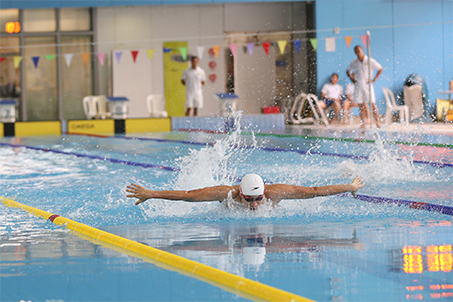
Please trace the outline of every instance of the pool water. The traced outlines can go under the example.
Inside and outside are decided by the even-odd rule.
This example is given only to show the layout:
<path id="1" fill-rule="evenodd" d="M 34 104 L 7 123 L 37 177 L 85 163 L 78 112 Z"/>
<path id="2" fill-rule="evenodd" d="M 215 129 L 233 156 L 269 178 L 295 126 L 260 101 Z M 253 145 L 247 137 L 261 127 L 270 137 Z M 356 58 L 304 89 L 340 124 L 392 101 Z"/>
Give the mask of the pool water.
<path id="1" fill-rule="evenodd" d="M 154 189 L 190 189 L 221 184 L 233 185 L 246 173 L 259 173 L 266 182 L 316 186 L 350 182 L 356 174 L 362 176 L 367 185 L 358 192 L 368 196 L 424 202 L 448 207 L 452 206 L 453 156 L 448 147 L 389 144 L 378 140 L 374 143 L 294 137 L 256 136 L 237 132 L 225 134 L 171 132 L 131 137 L 48 136 L 44 137 L 4 138 L 0 139 L 0 195 L 37 208 L 242 276 L 318 301 L 374 301 L 453 300 L 452 248 L 453 240 L 452 216 L 404 207 L 371 203 L 343 196 L 320 197 L 306 200 L 284 200 L 276 208 L 262 207 L 255 212 L 217 202 L 193 203 L 153 200 L 134 207 L 134 200 L 126 198 L 126 186 L 132 182 Z M 70 232 L 20 210 L 0 206 L 0 301 L 240 301 L 244 299 L 214 286 L 143 261 L 82 239 Z M 425 141 L 449 141 L 436 138 Z"/>

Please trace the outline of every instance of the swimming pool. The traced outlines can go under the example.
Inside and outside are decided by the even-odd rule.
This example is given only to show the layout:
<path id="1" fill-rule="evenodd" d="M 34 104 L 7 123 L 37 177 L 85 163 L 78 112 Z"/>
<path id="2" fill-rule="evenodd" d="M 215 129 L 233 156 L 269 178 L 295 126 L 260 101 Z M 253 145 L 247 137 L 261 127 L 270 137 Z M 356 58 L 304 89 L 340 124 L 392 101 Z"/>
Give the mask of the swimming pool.
<path id="1" fill-rule="evenodd" d="M 435 146 L 436 142 L 448 143 L 448 138 L 425 137 L 426 146 L 351 140 L 325 140 L 295 136 L 255 136 L 236 132 L 227 134 L 172 132 L 133 137 L 125 136 L 108 138 L 71 135 L 1 139 L 0 158 L 1 196 L 170 252 L 313 300 L 377 301 L 444 300 L 452 298 L 452 216 L 422 209 L 423 202 L 449 208 L 453 195 L 452 155 L 449 146 Z M 1 290 L 0 301 L 32 301 L 239 301 L 243 298 L 206 283 L 165 269 L 80 238 L 64 229 L 19 210 L 1 206 L 0 211 Z M 212 202 L 198 204 L 155 200 L 134 207 L 134 201 L 125 197 L 125 186 L 131 182 L 157 189 L 189 189 L 219 184 L 235 184 L 242 175 L 252 172 L 260 174 L 265 181 L 313 186 L 349 182 L 356 173 L 364 178 L 366 185 L 359 193 L 372 198 L 418 202 L 412 208 L 371 203 L 346 196 L 319 197 L 314 199 L 283 201 L 275 208 L 264 207 L 252 212 Z M 392 141 L 404 140 L 408 137 L 392 136 Z"/>

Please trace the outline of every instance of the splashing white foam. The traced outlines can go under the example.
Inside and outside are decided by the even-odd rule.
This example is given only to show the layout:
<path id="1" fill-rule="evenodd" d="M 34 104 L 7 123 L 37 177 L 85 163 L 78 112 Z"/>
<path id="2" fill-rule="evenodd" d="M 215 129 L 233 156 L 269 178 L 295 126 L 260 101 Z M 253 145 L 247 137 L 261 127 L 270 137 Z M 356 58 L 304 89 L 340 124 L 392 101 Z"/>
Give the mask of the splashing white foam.
<path id="1" fill-rule="evenodd" d="M 253 136 L 251 148 L 241 148 L 247 146 L 244 138 L 240 136 L 240 129 L 241 111 L 235 114 L 235 130 L 223 139 L 217 140 L 213 146 L 207 146 L 199 150 L 191 150 L 189 155 L 178 159 L 178 165 L 181 170 L 173 186 L 178 189 L 190 189 L 223 184 L 226 185 L 232 185 L 237 179 L 237 170 L 241 163 L 246 161 L 253 149 L 257 147 L 256 141 Z"/>

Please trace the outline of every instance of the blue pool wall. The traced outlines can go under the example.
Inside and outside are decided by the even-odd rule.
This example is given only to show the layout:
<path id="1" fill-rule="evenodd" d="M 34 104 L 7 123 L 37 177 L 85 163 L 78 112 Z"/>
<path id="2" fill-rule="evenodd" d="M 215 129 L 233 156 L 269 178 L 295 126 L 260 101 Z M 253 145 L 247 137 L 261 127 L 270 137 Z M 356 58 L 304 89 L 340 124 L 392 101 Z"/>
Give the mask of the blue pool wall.
<path id="1" fill-rule="evenodd" d="M 318 92 L 334 71 L 340 74 L 340 84 L 345 86 L 348 82 L 345 71 L 350 61 L 354 59 L 353 46 L 362 44 L 360 37 L 370 30 L 372 38 L 372 56 L 383 65 L 384 73 L 375 85 L 378 108 L 382 113 L 386 108 L 382 87 L 390 88 L 397 94 L 401 92 L 404 81 L 411 73 L 421 74 L 428 86 L 430 104 L 434 106 L 436 98 L 446 98 L 439 91 L 449 89 L 449 81 L 453 79 L 453 2 L 449 0 L 425 0 L 415 1 L 385 0 L 317 0 L 315 5 L 318 46 L 317 51 L 317 80 Z M 289 0 L 236 0 L 232 1 L 216 0 L 97 0 L 90 1 L 78 0 L 33 1 L 26 0 L 4 0 L 1 4 L 1 9 L 14 8 L 28 9 L 33 8 L 83 7 L 150 5 L 194 4 L 199 5 L 221 3 L 296 2 Z M 336 52 L 325 52 L 325 41 L 326 37 L 336 37 Z M 346 47 L 345 36 L 353 36 L 350 47 Z M 333 33 L 336 27 L 341 28 L 338 34 Z"/>
<path id="2" fill-rule="evenodd" d="M 356 57 L 352 48 L 356 45 L 363 46 L 360 36 L 365 34 L 368 29 L 371 34 L 371 56 L 377 60 L 383 66 L 384 70 L 382 75 L 375 84 L 376 97 L 379 110 L 383 113 L 386 108 L 382 87 L 390 88 L 396 94 L 402 92 L 405 79 L 412 73 L 420 74 L 428 85 L 430 104 L 435 104 L 435 99 L 446 95 L 439 95 L 438 90 L 449 90 L 449 81 L 453 80 L 453 1 L 394 1 L 372 0 L 363 1 L 351 0 L 338 1 L 332 0 L 316 1 L 316 21 L 318 44 L 317 58 L 318 90 L 329 80 L 331 74 L 336 71 L 340 76 L 340 83 L 344 86 L 349 83 L 345 71 L 350 62 Z M 325 52 L 325 41 L 326 37 L 336 37 L 336 52 Z M 353 36 L 350 48 L 346 46 L 345 36 Z M 335 34 L 333 30 L 336 26 L 341 29 L 339 34 Z M 325 29 L 333 29 L 330 31 L 320 31 Z"/>

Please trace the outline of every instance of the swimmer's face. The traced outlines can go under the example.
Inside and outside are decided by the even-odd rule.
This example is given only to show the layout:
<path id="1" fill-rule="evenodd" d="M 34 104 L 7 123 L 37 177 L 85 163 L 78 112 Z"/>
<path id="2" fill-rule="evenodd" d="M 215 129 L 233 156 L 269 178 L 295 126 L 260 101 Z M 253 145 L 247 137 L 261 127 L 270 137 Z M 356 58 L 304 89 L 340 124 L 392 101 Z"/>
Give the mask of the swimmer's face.
<path id="1" fill-rule="evenodd" d="M 257 207 L 262 204 L 264 197 L 264 193 L 263 195 L 255 196 L 249 196 L 241 194 L 240 195 L 241 203 L 242 203 L 248 207 L 251 209 L 249 210 L 256 210 Z"/>

